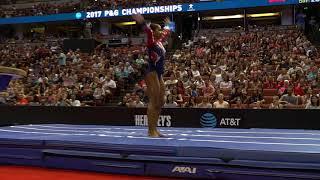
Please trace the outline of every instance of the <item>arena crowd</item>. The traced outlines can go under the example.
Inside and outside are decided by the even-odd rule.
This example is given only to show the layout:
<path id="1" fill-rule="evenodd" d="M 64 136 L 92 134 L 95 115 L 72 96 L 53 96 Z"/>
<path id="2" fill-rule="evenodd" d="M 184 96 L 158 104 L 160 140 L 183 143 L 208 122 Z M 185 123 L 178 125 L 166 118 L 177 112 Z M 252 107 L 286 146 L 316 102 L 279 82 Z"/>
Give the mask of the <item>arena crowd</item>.
<path id="1" fill-rule="evenodd" d="M 253 28 L 247 33 L 240 30 L 202 30 L 180 48 L 168 54 L 164 78 L 166 86 L 166 102 L 165 107 L 170 108 L 180 107 L 191 108 L 270 108 L 274 109 L 289 108 L 296 108 L 319 109 L 320 69 L 320 54 L 317 49 L 298 29 L 291 27 L 272 27 L 268 28 Z M 2 60 L 0 65 L 22 68 L 28 71 L 28 77 L 22 80 L 12 81 L 8 90 L 0 94 L 0 104 L 7 105 L 86 106 L 115 105 L 110 102 L 120 96 L 122 100 L 117 105 L 129 107 L 145 107 L 148 102 L 146 85 L 142 79 L 144 66 L 148 58 L 144 46 L 139 46 L 115 48 L 107 48 L 97 47 L 94 53 L 90 54 L 83 53 L 78 50 L 63 52 L 58 41 L 33 44 L 22 44 L 16 43 L 1 45 L 0 56 Z"/>

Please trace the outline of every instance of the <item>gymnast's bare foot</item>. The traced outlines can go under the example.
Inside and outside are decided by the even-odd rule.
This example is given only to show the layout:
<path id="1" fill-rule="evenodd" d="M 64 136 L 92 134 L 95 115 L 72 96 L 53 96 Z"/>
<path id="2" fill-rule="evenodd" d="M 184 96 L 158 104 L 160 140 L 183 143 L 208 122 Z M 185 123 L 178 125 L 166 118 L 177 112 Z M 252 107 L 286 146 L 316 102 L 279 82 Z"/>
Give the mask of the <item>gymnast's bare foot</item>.
<path id="1" fill-rule="evenodd" d="M 159 136 L 159 134 L 155 131 L 153 132 L 148 132 L 148 136 L 152 138 L 158 138 Z"/>
<path id="2" fill-rule="evenodd" d="M 158 137 L 162 138 L 160 137 L 166 137 L 166 136 L 162 134 L 158 131 L 153 131 L 155 132 L 150 132 L 149 131 L 148 136 L 154 138 L 160 138 Z"/>
<path id="3" fill-rule="evenodd" d="M 158 131 L 157 130 L 158 137 L 163 137 L 161 138 L 165 137 L 166 137 L 166 136 L 162 134 Z"/>

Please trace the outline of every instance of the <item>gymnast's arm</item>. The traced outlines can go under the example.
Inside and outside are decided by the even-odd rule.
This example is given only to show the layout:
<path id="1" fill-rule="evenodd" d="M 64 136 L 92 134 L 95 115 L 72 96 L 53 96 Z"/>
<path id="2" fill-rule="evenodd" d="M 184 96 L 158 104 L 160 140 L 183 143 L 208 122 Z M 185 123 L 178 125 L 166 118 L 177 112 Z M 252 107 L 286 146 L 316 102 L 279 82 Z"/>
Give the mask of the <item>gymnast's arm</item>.
<path id="1" fill-rule="evenodd" d="M 136 14 L 132 16 L 134 20 L 138 23 L 143 25 L 144 32 L 147 34 L 147 45 L 151 45 L 155 43 L 154 36 L 153 32 L 149 25 L 145 22 L 145 20 L 143 16 L 139 14 Z"/>
<path id="2" fill-rule="evenodd" d="M 165 25 L 164 29 L 162 33 L 162 35 L 159 39 L 159 40 L 157 41 L 162 42 L 166 41 L 169 36 L 171 32 L 169 27 L 170 21 L 169 17 L 168 19 L 167 17 L 164 21 Z"/>

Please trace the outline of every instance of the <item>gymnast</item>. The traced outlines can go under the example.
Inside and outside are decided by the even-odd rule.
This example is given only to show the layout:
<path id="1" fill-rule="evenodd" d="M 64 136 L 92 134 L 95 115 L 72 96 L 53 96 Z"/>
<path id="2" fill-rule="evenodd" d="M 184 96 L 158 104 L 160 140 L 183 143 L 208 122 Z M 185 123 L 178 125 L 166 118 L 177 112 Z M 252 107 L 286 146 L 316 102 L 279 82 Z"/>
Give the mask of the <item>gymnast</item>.
<path id="1" fill-rule="evenodd" d="M 149 57 L 148 64 L 147 72 L 145 76 L 145 79 L 147 87 L 147 93 L 149 100 L 147 112 L 148 120 L 148 133 L 149 137 L 164 137 L 164 135 L 160 133 L 157 129 L 157 125 L 158 121 L 161 111 L 161 109 L 165 102 L 165 87 L 163 78 L 165 58 L 166 51 L 162 43 L 166 40 L 170 33 L 168 26 L 170 24 L 170 20 L 167 17 L 164 21 L 166 26 L 162 29 L 160 25 L 151 23 L 152 24 L 147 24 L 143 16 L 139 14 L 136 15 L 133 15 L 133 19 L 139 24 L 143 25 L 144 32 L 147 34 L 147 48 Z"/>

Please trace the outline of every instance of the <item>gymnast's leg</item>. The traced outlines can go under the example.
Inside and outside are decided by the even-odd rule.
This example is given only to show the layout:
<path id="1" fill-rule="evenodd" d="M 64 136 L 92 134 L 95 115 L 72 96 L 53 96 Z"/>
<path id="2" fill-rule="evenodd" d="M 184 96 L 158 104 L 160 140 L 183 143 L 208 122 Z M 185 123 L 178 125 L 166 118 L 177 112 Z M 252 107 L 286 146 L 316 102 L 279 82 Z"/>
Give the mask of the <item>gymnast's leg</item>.
<path id="1" fill-rule="evenodd" d="M 158 76 L 156 71 L 151 71 L 153 72 L 149 72 L 146 76 L 147 92 L 148 93 L 149 101 L 147 112 L 148 120 L 148 135 L 151 137 L 160 137 L 160 135 L 157 130 L 157 125 L 160 113 L 161 106 L 160 105 L 160 85 Z"/>
<path id="2" fill-rule="evenodd" d="M 158 108 L 159 115 L 161 114 L 161 110 L 165 103 L 165 86 L 164 81 L 162 75 L 160 75 L 159 79 L 160 87 L 160 91 L 159 95 L 160 93 L 159 98 L 160 98 L 159 101 L 160 104 Z M 164 135 L 162 135 L 157 129 L 157 133 L 159 137 L 164 137 Z M 158 75 L 159 77 L 159 74 Z"/>

